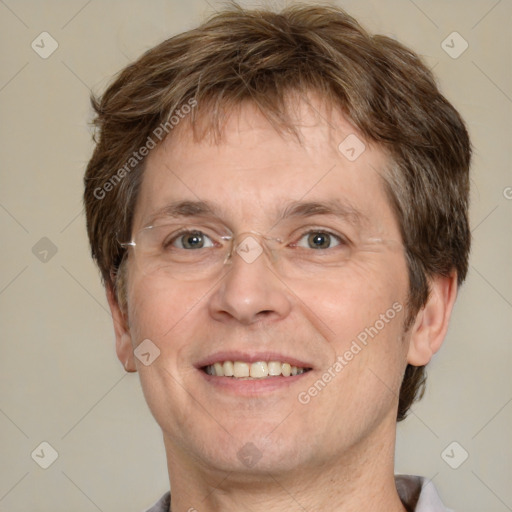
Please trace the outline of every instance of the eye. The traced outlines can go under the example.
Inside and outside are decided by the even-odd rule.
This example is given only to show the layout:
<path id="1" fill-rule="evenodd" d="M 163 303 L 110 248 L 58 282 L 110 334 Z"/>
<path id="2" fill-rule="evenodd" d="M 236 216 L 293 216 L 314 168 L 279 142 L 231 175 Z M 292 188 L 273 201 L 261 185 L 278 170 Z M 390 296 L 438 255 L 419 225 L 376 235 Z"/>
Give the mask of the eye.
<path id="1" fill-rule="evenodd" d="M 180 249 L 190 250 L 206 248 L 215 246 L 214 245 L 211 239 L 201 231 L 187 231 L 179 234 L 170 240 L 164 245 L 167 246 L 171 245 Z"/>
<path id="2" fill-rule="evenodd" d="M 302 236 L 296 245 L 300 247 L 314 249 L 329 249 L 334 247 L 340 245 L 342 241 L 339 236 L 329 233 L 330 232 L 315 230 L 317 231 L 311 231 L 304 234 Z"/>

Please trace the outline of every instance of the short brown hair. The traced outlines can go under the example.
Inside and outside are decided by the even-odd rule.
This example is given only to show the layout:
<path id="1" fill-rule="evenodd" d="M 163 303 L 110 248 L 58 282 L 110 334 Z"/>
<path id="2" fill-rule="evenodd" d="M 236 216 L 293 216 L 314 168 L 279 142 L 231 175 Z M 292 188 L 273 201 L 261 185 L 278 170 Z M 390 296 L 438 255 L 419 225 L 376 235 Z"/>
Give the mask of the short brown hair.
<path id="1" fill-rule="evenodd" d="M 439 91 L 431 72 L 416 54 L 391 38 L 367 33 L 353 17 L 336 7 L 294 5 L 278 13 L 262 10 L 245 10 L 236 4 L 212 17 L 197 28 L 175 36 L 154 47 L 120 73 L 101 98 L 91 98 L 96 114 L 95 149 L 86 171 L 84 200 L 92 255 L 100 268 L 104 284 L 116 291 L 115 275 L 125 253 L 117 241 L 130 239 L 134 207 L 143 173 L 143 159 L 125 165 L 149 140 L 159 127 L 166 126 L 166 135 L 172 128 L 171 117 L 187 104 L 195 106 L 186 118 L 196 138 L 199 124 L 209 133 L 221 135 L 223 118 L 246 101 L 253 102 L 277 129 L 294 132 L 295 128 L 288 114 L 286 99 L 293 93 L 317 92 L 328 104 L 339 108 L 362 135 L 388 153 L 390 162 L 384 176 L 386 190 L 397 217 L 407 256 L 409 272 L 408 319 L 413 318 L 429 297 L 429 278 L 437 274 L 448 275 L 455 271 L 460 285 L 466 276 L 470 243 L 468 219 L 469 173 L 471 150 L 468 133 L 459 114 Z M 425 378 L 424 367 L 407 366 L 401 389 L 397 418 L 402 421 L 413 401 L 423 393 Z"/>

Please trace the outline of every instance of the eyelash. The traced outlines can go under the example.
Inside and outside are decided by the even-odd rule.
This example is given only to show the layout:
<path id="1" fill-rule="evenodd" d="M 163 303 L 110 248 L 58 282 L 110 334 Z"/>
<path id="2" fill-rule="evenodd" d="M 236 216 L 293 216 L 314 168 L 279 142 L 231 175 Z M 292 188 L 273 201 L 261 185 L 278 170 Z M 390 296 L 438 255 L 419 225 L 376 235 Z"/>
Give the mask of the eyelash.
<path id="1" fill-rule="evenodd" d="M 324 228 L 315 228 L 307 230 L 301 233 L 297 239 L 297 241 L 290 244 L 293 247 L 298 247 L 298 242 L 306 236 L 317 233 L 326 234 L 333 238 L 341 245 L 347 246 L 350 243 L 348 239 L 342 235 L 334 233 L 334 232 Z M 181 237 L 188 234 L 199 233 L 207 237 L 215 243 L 205 232 L 198 229 L 183 229 L 173 235 L 169 240 L 164 241 L 163 246 L 165 248 L 169 247 Z"/>
<path id="2" fill-rule="evenodd" d="M 307 236 L 312 234 L 319 233 L 328 235 L 337 241 L 339 245 L 348 245 L 348 239 L 342 235 L 333 232 L 327 229 L 317 228 L 315 229 L 310 229 L 306 231 L 301 233 L 298 239 L 298 241 Z M 297 245 L 297 242 L 291 245 Z"/>

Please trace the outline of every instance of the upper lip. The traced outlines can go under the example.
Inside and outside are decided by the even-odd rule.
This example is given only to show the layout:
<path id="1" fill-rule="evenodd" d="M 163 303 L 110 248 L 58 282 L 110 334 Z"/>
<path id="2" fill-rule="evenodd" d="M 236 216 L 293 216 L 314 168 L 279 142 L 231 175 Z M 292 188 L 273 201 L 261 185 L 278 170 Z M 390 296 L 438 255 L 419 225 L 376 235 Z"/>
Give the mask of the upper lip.
<path id="1" fill-rule="evenodd" d="M 202 368 L 219 362 L 230 361 L 239 361 L 248 363 L 277 361 L 284 363 L 288 363 L 292 366 L 295 366 L 303 368 L 312 368 L 312 364 L 309 363 L 291 356 L 276 352 L 253 352 L 231 351 L 218 351 L 199 361 L 196 365 L 197 368 Z"/>

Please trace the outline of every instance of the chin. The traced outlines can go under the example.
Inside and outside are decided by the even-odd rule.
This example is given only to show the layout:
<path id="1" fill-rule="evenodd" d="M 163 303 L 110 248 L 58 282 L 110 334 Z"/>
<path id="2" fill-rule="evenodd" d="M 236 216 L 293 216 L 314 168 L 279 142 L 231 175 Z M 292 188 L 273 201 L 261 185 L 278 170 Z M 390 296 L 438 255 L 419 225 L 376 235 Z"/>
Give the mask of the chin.
<path id="1" fill-rule="evenodd" d="M 258 432 L 252 432 L 250 428 L 244 432 L 240 427 L 232 436 L 223 436 L 222 440 L 213 441 L 211 437 L 203 443 L 195 446 L 196 450 L 204 465 L 214 470 L 237 474 L 243 480 L 245 476 L 264 475 L 270 473 L 277 473 L 281 474 L 295 471 L 309 462 L 312 445 L 305 440 L 286 432 L 283 436 L 268 435 L 271 429 L 260 428 Z"/>

